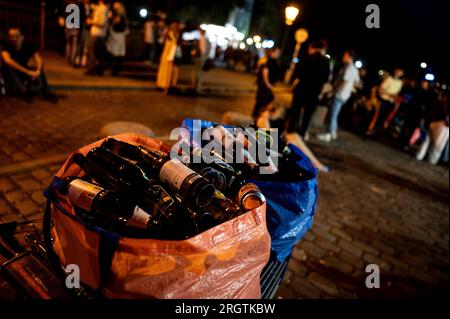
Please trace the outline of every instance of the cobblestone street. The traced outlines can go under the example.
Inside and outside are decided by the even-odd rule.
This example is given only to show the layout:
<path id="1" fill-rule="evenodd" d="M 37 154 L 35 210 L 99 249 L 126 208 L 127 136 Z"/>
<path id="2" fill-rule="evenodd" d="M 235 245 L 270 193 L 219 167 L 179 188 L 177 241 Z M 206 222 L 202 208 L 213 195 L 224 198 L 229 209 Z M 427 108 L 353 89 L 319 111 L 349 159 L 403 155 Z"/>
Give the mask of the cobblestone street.
<path id="1" fill-rule="evenodd" d="M 444 296 L 448 295 L 449 256 L 449 179 L 448 167 L 431 165 L 417 161 L 407 154 L 370 140 L 366 140 L 347 132 L 342 132 L 337 142 L 327 145 L 312 140 L 309 145 L 322 161 L 332 169 L 329 173 L 319 175 L 319 204 L 313 228 L 295 249 L 284 280 L 277 294 L 277 298 L 350 298 Z M 48 66 L 49 82 L 62 99 L 55 105 L 37 100 L 33 105 L 14 98 L 0 98 L 0 222 L 31 219 L 42 215 L 45 200 L 42 194 L 50 179 L 70 152 L 97 139 L 100 126 L 115 120 L 136 121 L 151 127 L 158 136 L 165 136 L 187 116 L 219 121 L 224 111 L 235 111 L 250 114 L 254 103 L 254 77 L 220 70 L 210 71 L 206 80 L 207 87 L 211 89 L 209 95 L 194 97 L 167 96 L 152 89 L 152 83 L 146 79 L 128 79 L 107 77 L 103 81 L 104 86 L 82 87 L 81 80 L 93 80 L 73 71 L 67 71 L 65 77 L 55 73 L 59 60 Z M 368 289 L 365 285 L 367 264 L 378 264 L 381 270 L 381 289 Z M 287 103 L 289 96 L 279 88 L 279 99 Z M 228 85 L 232 88 L 228 92 L 214 88 Z"/>

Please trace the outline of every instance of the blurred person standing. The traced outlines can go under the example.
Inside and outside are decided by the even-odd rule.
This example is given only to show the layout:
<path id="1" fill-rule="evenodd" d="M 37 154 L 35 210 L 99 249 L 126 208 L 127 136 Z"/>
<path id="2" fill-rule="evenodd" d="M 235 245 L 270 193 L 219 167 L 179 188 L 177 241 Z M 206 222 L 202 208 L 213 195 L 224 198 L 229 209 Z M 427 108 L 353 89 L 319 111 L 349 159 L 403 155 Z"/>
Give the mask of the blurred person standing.
<path id="1" fill-rule="evenodd" d="M 112 14 L 109 25 L 109 31 L 108 36 L 106 42 L 106 49 L 109 55 L 112 73 L 113 76 L 117 76 L 122 67 L 123 59 L 126 54 L 126 37 L 128 33 L 128 23 L 127 19 L 126 10 L 123 3 L 117 1 L 113 3 Z"/>
<path id="2" fill-rule="evenodd" d="M 433 165 L 437 164 L 449 140 L 449 126 L 448 103 L 448 96 L 446 92 L 440 90 L 437 100 L 434 101 L 427 110 L 426 115 L 426 125 L 428 132 L 424 142 L 422 144 L 416 156 L 417 160 L 423 160 L 428 153 L 428 162 Z"/>
<path id="3" fill-rule="evenodd" d="M 252 115 L 255 119 L 259 117 L 260 113 L 271 106 L 275 99 L 273 92 L 273 85 L 278 81 L 279 77 L 279 72 L 278 59 L 280 55 L 280 49 L 276 46 L 266 50 L 265 59 L 258 67 L 257 80 L 257 88 L 256 101 Z"/>
<path id="4" fill-rule="evenodd" d="M 234 70 L 235 64 L 235 51 L 231 45 L 229 45 L 226 49 L 224 55 L 225 60 L 226 64 L 226 69 L 229 70 Z"/>
<path id="5" fill-rule="evenodd" d="M 159 13 L 159 15 L 157 11 L 157 14 L 160 18 L 156 21 L 155 41 L 154 63 L 159 63 L 162 52 L 167 34 L 168 33 L 168 29 L 165 20 L 165 14 Z"/>
<path id="6" fill-rule="evenodd" d="M 402 89 L 403 83 L 402 76 L 403 78 L 404 73 L 403 69 L 399 68 L 395 68 L 393 75 L 389 75 L 383 80 L 378 89 L 377 96 L 380 102 L 377 105 L 374 116 L 369 126 L 367 133 L 367 135 L 374 135 L 380 126 L 383 125 L 389 114 L 394 109 L 397 102 L 397 98 Z"/>
<path id="7" fill-rule="evenodd" d="M 79 39 L 76 56 L 74 64 L 75 67 L 86 67 L 87 63 L 90 35 L 90 25 L 87 24 L 87 20 L 90 16 L 91 12 L 91 7 L 90 0 L 82 0 L 80 8 L 80 34 Z"/>
<path id="8" fill-rule="evenodd" d="M 360 80 L 358 70 L 354 64 L 354 59 L 356 55 L 353 50 L 348 50 L 344 52 L 342 59 L 343 64 L 336 77 L 333 84 L 333 100 L 328 120 L 327 131 L 326 133 L 318 134 L 317 137 L 320 141 L 330 142 L 337 139 L 338 119 L 342 106 L 348 101 L 352 93 L 354 87 Z"/>
<path id="9" fill-rule="evenodd" d="M 75 65 L 75 61 L 77 53 L 79 39 L 80 33 L 80 28 L 67 28 L 64 17 L 62 17 L 63 21 L 63 25 L 65 29 L 65 57 L 69 65 Z M 70 5 L 78 5 L 78 1 L 74 0 L 64 0 L 64 10 L 61 11 L 65 13 L 65 8 Z"/>
<path id="10" fill-rule="evenodd" d="M 179 40 L 181 31 L 181 27 L 179 21 L 173 21 L 170 26 L 165 39 L 164 46 L 160 59 L 160 62 L 158 70 L 156 83 L 157 87 L 165 91 L 165 93 L 168 93 L 170 88 L 175 87 L 177 83 L 178 79 L 179 71 L 179 66 L 175 62 L 177 54 L 177 51 L 180 51 L 178 45 Z"/>
<path id="11" fill-rule="evenodd" d="M 410 107 L 407 112 L 406 123 L 408 126 L 408 131 L 413 133 L 403 137 L 409 137 L 409 141 L 408 145 L 410 146 L 414 145 L 427 130 L 427 115 L 430 111 L 430 109 L 436 100 L 437 97 L 430 83 L 426 79 L 422 79 L 418 88 L 415 88 L 413 93 Z"/>
<path id="12" fill-rule="evenodd" d="M 191 55 L 193 56 L 194 64 L 194 68 L 192 76 L 193 88 L 198 94 L 201 90 L 202 78 L 203 69 L 207 61 L 209 56 L 210 46 L 209 42 L 206 37 L 206 31 L 202 29 L 199 29 L 199 38 L 196 44 L 196 48 L 191 51 Z"/>
<path id="13" fill-rule="evenodd" d="M 144 61 L 149 61 L 150 63 L 154 61 L 155 51 L 156 24 L 155 20 L 152 18 L 147 20 L 144 24 Z"/>
<path id="14" fill-rule="evenodd" d="M 107 34 L 108 28 L 108 20 L 109 8 L 104 0 L 98 0 L 96 4 L 92 6 L 92 15 L 87 19 L 87 23 L 90 27 L 89 63 L 89 69 L 86 74 L 89 75 L 103 75 L 104 70 L 105 56 L 105 39 Z"/>
<path id="15" fill-rule="evenodd" d="M 308 48 L 308 55 L 303 58 L 296 66 L 294 77 L 292 105 L 287 118 L 287 131 L 291 133 L 297 131 L 304 139 L 308 131 L 312 117 L 317 107 L 320 94 L 325 83 L 328 81 L 330 73 L 330 65 L 329 60 L 325 57 L 327 46 L 326 41 L 313 41 Z M 303 113 L 301 125 L 299 125 L 300 114 L 303 110 Z"/>

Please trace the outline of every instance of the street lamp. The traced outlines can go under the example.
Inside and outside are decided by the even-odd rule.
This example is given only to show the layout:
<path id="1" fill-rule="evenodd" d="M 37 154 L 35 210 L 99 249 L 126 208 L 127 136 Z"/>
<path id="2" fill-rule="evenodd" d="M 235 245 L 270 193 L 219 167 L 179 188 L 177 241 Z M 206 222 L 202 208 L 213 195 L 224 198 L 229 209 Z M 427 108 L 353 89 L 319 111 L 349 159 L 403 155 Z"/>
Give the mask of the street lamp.
<path id="1" fill-rule="evenodd" d="M 300 50 L 302 42 L 303 43 L 308 39 L 309 35 L 307 30 L 303 28 L 299 28 L 295 33 L 296 46 L 295 47 L 291 61 L 289 69 L 286 71 L 285 76 L 285 83 L 289 83 L 294 72 L 295 66 L 295 64 L 299 61 L 298 57 Z"/>
<path id="2" fill-rule="evenodd" d="M 420 67 L 423 69 L 427 68 L 427 63 L 423 62 L 420 64 Z"/>
<path id="3" fill-rule="evenodd" d="M 289 6 L 285 8 L 285 22 L 287 26 L 292 25 L 296 18 L 299 13 L 299 9 L 297 7 L 293 6 Z"/>
<path id="4" fill-rule="evenodd" d="M 287 27 L 285 31 L 284 32 L 284 36 L 282 41 L 281 50 L 281 54 L 283 55 L 285 48 L 290 27 L 293 24 L 299 13 L 299 9 L 297 7 L 293 6 L 287 6 L 285 9 L 285 23 Z"/>

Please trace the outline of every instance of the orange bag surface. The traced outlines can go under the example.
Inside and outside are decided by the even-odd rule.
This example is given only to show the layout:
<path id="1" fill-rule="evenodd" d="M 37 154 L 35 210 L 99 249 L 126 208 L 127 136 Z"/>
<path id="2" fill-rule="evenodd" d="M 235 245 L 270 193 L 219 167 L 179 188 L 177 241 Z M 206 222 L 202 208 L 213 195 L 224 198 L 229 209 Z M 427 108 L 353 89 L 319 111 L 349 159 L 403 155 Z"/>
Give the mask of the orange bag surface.
<path id="1" fill-rule="evenodd" d="M 53 247 L 62 265 L 75 264 L 79 266 L 81 281 L 95 289 L 99 289 L 106 298 L 260 298 L 260 274 L 270 256 L 270 237 L 266 227 L 265 213 L 266 209 L 264 205 L 188 239 L 178 241 L 119 237 L 108 266 L 109 273 L 105 280 L 102 276 L 104 269 L 99 261 L 99 254 L 105 254 L 101 241 L 109 235 L 105 230 L 89 229 L 72 217 L 75 213 L 71 205 L 63 196 L 58 195 L 58 205 L 51 205 Z M 167 151 L 168 146 L 157 140 L 135 134 L 121 134 L 114 137 L 123 141 L 143 145 L 149 148 Z M 57 174 L 56 177 L 79 176 L 83 173 L 69 158 Z M 84 155 L 90 150 L 104 142 L 100 140 L 78 150 Z"/>

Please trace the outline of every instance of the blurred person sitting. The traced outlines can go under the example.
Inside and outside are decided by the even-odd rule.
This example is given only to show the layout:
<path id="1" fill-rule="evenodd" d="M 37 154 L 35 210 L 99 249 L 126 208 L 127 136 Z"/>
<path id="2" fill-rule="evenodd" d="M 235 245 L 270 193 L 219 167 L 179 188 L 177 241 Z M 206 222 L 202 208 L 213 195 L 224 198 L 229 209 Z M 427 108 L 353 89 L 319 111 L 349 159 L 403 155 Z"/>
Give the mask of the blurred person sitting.
<path id="1" fill-rule="evenodd" d="M 264 109 L 259 115 L 255 122 L 255 123 L 258 128 L 268 128 L 277 129 L 279 135 L 284 134 L 285 139 L 287 143 L 290 143 L 298 147 L 311 161 L 315 168 L 317 168 L 321 172 L 325 173 L 329 171 L 329 168 L 318 160 L 311 150 L 307 146 L 303 141 L 302 137 L 296 132 L 290 133 L 284 130 L 285 126 L 285 117 L 286 111 L 280 104 L 273 103 Z"/>
<path id="2" fill-rule="evenodd" d="M 280 49 L 276 46 L 266 50 L 265 59 L 267 59 L 258 66 L 257 85 L 256 101 L 252 115 L 255 119 L 259 116 L 260 112 L 264 111 L 264 109 L 270 107 L 274 101 L 275 97 L 273 93 L 273 86 L 278 79 L 279 75 L 278 64 L 277 60 L 280 55 Z"/>
<path id="3" fill-rule="evenodd" d="M 313 41 L 308 48 L 308 53 L 296 66 L 294 74 L 293 95 L 292 103 L 287 120 L 287 131 L 292 132 L 296 131 L 304 138 L 308 131 L 312 117 L 317 107 L 320 94 L 324 85 L 328 80 L 330 73 L 330 65 L 329 61 L 325 56 L 328 44 L 324 41 Z M 303 111 L 302 121 L 300 126 L 299 119 Z"/>
<path id="4" fill-rule="evenodd" d="M 158 88 L 163 90 L 167 94 L 171 88 L 173 88 L 177 85 L 179 73 L 179 67 L 177 63 L 176 64 L 177 57 L 180 53 L 180 48 L 178 44 L 181 32 L 181 26 L 179 21 L 173 21 L 170 25 L 164 44 L 164 47 L 160 58 L 160 62 L 157 75 L 156 84 Z"/>
<path id="5" fill-rule="evenodd" d="M 122 67 L 123 59 L 126 54 L 126 38 L 128 31 L 128 23 L 125 6 L 120 2 L 117 1 L 113 3 L 111 20 L 110 19 L 108 36 L 106 42 L 106 50 L 107 50 L 111 66 L 112 74 L 113 76 L 117 76 Z"/>
<path id="6" fill-rule="evenodd" d="M 386 76 L 378 88 L 377 97 L 381 103 L 377 103 L 374 116 L 368 128 L 367 135 L 374 135 L 381 125 L 386 126 L 385 122 L 390 112 L 392 112 L 398 102 L 397 99 L 398 95 L 401 91 L 403 84 L 402 78 L 404 74 L 403 69 L 399 68 L 395 68 L 393 75 Z"/>
<path id="7" fill-rule="evenodd" d="M 32 103 L 33 87 L 39 92 L 42 98 L 53 103 L 57 101 L 56 96 L 50 92 L 44 71 L 43 60 L 36 46 L 24 42 L 24 36 L 19 28 L 10 28 L 8 32 L 8 42 L 1 48 L 2 68 L 2 72 L 6 83 L 10 88 L 13 93 L 18 95 L 28 103 Z"/>
<path id="8" fill-rule="evenodd" d="M 342 106 L 348 101 L 351 96 L 354 86 L 360 81 L 358 69 L 354 66 L 354 59 L 356 55 L 353 50 L 348 50 L 344 52 L 342 59 L 343 65 L 335 78 L 333 85 L 333 99 L 331 108 L 328 119 L 327 131 L 326 133 L 318 134 L 317 137 L 320 141 L 330 142 L 337 139 L 338 119 Z"/>
<path id="9" fill-rule="evenodd" d="M 107 34 L 108 28 L 108 19 L 109 9 L 104 0 L 98 0 L 96 4 L 92 6 L 92 15 L 85 21 L 90 27 L 89 56 L 89 69 L 86 74 L 89 75 L 103 75 L 104 70 L 105 56 L 105 39 Z"/>

